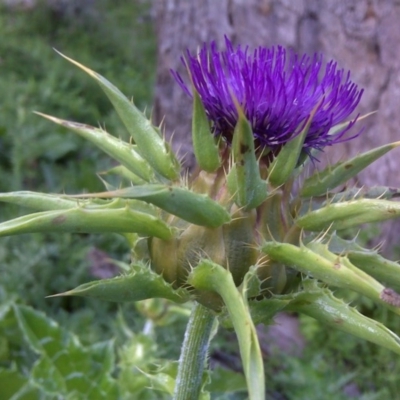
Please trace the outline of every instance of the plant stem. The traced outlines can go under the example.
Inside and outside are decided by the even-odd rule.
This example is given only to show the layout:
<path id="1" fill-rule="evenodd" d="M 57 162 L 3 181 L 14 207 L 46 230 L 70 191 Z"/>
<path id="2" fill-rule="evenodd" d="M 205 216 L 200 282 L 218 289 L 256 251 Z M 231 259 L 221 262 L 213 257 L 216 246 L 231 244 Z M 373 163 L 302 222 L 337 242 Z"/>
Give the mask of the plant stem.
<path id="1" fill-rule="evenodd" d="M 200 304 L 196 302 L 193 309 L 187 326 L 181 351 L 174 395 L 173 400 L 198 400 L 200 393 L 203 374 L 208 348 L 211 331 L 215 318 L 211 311 Z"/>
<path id="2" fill-rule="evenodd" d="M 211 289 L 219 294 L 222 298 L 227 309 L 238 339 L 240 352 L 249 393 L 249 400 L 265 400 L 265 378 L 263 360 L 255 326 L 254 325 L 247 302 L 247 291 L 249 286 L 249 282 L 255 274 L 256 268 L 250 268 L 249 272 L 245 275 L 241 290 L 238 290 L 233 279 L 232 274 L 221 266 L 208 260 L 203 260 L 192 270 L 187 282 L 197 289 Z"/>

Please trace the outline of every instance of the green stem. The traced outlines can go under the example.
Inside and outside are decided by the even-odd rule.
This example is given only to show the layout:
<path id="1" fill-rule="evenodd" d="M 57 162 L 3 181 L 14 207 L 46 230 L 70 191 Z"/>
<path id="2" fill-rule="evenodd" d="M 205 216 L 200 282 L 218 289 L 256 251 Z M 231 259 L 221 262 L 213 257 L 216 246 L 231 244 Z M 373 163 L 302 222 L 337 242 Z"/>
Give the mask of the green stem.
<path id="1" fill-rule="evenodd" d="M 186 400 L 190 399 L 197 400 L 200 394 L 203 374 L 208 348 L 211 331 L 215 318 L 211 311 L 198 303 L 195 303 L 186 330 L 184 340 L 181 351 L 174 395 L 173 400 Z"/>
<path id="2" fill-rule="evenodd" d="M 202 260 L 192 271 L 188 278 L 188 283 L 198 289 L 209 290 L 211 289 L 218 293 L 222 298 L 226 307 L 238 338 L 240 352 L 249 393 L 249 400 L 265 400 L 265 380 L 263 360 L 255 326 L 252 320 L 249 308 L 247 302 L 247 292 L 250 280 L 255 278 L 255 268 L 250 268 L 249 272 L 246 274 L 240 291 L 236 286 L 231 273 L 223 267 L 208 260 Z"/>

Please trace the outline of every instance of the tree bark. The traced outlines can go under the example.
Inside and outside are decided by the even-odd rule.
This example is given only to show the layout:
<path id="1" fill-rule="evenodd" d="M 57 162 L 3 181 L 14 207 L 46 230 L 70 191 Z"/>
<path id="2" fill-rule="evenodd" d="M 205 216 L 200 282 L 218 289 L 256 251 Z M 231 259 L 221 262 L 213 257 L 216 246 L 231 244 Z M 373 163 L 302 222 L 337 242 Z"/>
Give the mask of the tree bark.
<path id="1" fill-rule="evenodd" d="M 363 123 L 364 131 L 359 139 L 325 149 L 332 162 L 399 139 L 400 113 L 400 53 L 397 49 L 400 38 L 400 0 L 392 0 L 207 0 L 192 2 L 185 0 L 154 0 L 158 42 L 158 64 L 154 116 L 159 122 L 165 115 L 165 127 L 168 135 L 173 131 L 175 148 L 181 147 L 180 155 L 186 154 L 185 161 L 189 167 L 194 161 L 190 151 L 190 129 L 191 103 L 170 75 L 170 69 L 183 70 L 180 58 L 187 48 L 193 51 L 205 41 L 215 40 L 222 50 L 225 34 L 234 42 L 252 47 L 259 46 L 281 45 L 292 48 L 301 53 L 323 53 L 326 60 L 335 59 L 341 68 L 352 71 L 352 80 L 365 90 L 358 112 L 362 114 L 372 111 L 379 111 Z M 377 185 L 400 186 L 400 150 L 395 150 L 378 161 L 359 176 L 360 185 L 372 186 Z M 387 234 L 395 232 L 393 226 Z"/>

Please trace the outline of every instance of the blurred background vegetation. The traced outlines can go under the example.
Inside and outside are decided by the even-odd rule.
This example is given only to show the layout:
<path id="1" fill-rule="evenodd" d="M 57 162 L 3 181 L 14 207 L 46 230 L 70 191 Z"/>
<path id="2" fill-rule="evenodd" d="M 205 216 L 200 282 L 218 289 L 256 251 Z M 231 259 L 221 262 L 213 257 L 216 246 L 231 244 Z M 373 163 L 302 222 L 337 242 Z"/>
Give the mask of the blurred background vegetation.
<path id="1" fill-rule="evenodd" d="M 156 69 L 156 39 L 154 31 L 151 1 L 101 0 L 84 2 L 72 1 L 56 6 L 50 2 L 39 2 L 33 7 L 13 7 L 0 3 L 0 180 L 0 191 L 31 190 L 55 193 L 76 193 L 102 190 L 102 183 L 95 174 L 111 166 L 109 159 L 88 143 L 59 127 L 33 114 L 33 110 L 96 126 L 100 124 L 116 136 L 128 137 L 102 91 L 82 73 L 56 54 L 54 48 L 105 76 L 128 96 L 132 96 L 139 108 L 151 110 Z M 155 399 L 164 398 L 161 392 L 142 389 L 155 383 L 147 380 L 140 386 L 132 388 L 129 381 L 134 370 L 127 356 L 140 344 L 146 352 L 141 369 L 146 370 L 153 361 L 161 359 L 177 359 L 187 316 L 186 309 L 158 303 L 135 305 L 120 305 L 81 298 L 70 297 L 46 299 L 47 295 L 65 291 L 113 271 L 106 259 L 113 258 L 129 262 L 129 249 L 122 238 L 116 236 L 34 234 L 0 239 L 0 303 L 27 304 L 73 332 L 85 347 L 114 338 L 113 347 L 116 357 L 113 375 L 124 389 L 121 398 Z M 342 333 L 325 329 L 309 318 L 300 317 L 300 326 L 306 345 L 301 358 L 274 349 L 273 343 L 268 343 L 265 360 L 271 399 L 391 399 L 400 393 L 398 378 L 400 368 L 395 355 Z M 213 346 L 211 360 L 214 366 L 234 366 L 231 376 L 226 375 L 220 367 L 221 379 L 215 381 L 213 399 L 244 399 L 242 380 L 229 381 L 240 367 L 236 352 L 234 334 L 221 330 Z M 0 367 L 15 368 L 22 374 L 28 374 L 38 357 L 22 350 L 28 345 L 22 340 L 12 341 L 11 320 L 0 312 Z M 383 322 L 396 332 L 400 332 L 400 324 L 395 318 L 370 303 L 355 296 L 348 299 L 366 314 Z M 14 206 L 0 204 L 0 222 L 21 215 L 25 212 Z M 229 355 L 231 362 L 220 362 Z M 165 307 L 172 312 L 165 317 Z"/>
<path id="2" fill-rule="evenodd" d="M 59 6 L 50 6 L 47 1 L 39 2 L 33 7 L 1 7 L 0 16 L 0 91 L 0 191 L 33 190 L 54 193 L 74 193 L 103 190 L 103 186 L 95 173 L 111 167 L 110 160 L 93 146 L 62 128 L 56 126 L 33 114 L 35 110 L 67 119 L 86 123 L 96 126 L 100 124 L 116 136 L 126 137 L 126 132 L 100 89 L 56 53 L 55 49 L 80 61 L 107 77 L 136 102 L 141 109 L 151 105 L 155 66 L 155 42 L 149 4 L 145 2 L 132 2 L 100 0 L 94 4 L 82 2 L 60 2 Z M 30 235 L 2 239 L 0 249 L 0 262 L 2 270 L 1 295 L 4 299 L 13 294 L 58 319 L 63 319 L 66 313 L 78 313 L 91 314 L 100 324 L 90 325 L 101 332 L 108 323 L 101 323 L 103 314 L 117 310 L 116 305 L 88 303 L 75 299 L 44 299 L 46 295 L 62 291 L 91 279 L 89 265 L 97 262 L 86 258 L 90 250 L 101 249 L 112 257 L 129 261 L 129 249 L 119 237 L 68 235 Z M 0 204 L 0 219 L 5 220 L 25 212 L 16 207 Z M 84 329 L 88 339 L 97 333 Z M 69 324 L 76 320 L 67 318 Z"/>

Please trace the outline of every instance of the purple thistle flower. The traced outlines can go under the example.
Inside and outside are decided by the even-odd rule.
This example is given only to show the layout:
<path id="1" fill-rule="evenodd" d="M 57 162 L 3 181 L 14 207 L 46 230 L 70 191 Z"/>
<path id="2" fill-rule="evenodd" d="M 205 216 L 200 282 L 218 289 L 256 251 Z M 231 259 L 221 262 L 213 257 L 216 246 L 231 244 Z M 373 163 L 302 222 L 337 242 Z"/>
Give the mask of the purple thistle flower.
<path id="1" fill-rule="evenodd" d="M 223 136 L 230 144 L 238 116 L 234 99 L 239 103 L 252 127 L 257 146 L 270 148 L 274 153 L 284 144 L 295 137 L 304 126 L 311 112 L 319 105 L 313 119 L 303 147 L 309 155 L 312 148 L 320 150 L 326 146 L 351 139 L 359 135 L 360 131 L 351 137 L 343 138 L 344 134 L 350 130 L 357 120 L 358 116 L 337 132 L 329 134 L 331 128 L 347 119 L 359 103 L 363 90 L 359 90 L 356 84 L 350 80 L 350 73 L 338 68 L 336 62 L 332 61 L 326 64 L 324 72 L 322 55 L 316 54 L 312 57 L 305 55 L 300 56 L 279 46 L 268 49 L 259 46 L 251 55 L 247 46 L 243 50 L 240 45 L 235 49 L 229 39 L 225 37 L 226 51 L 218 51 L 214 41 L 209 47 L 205 43 L 198 55 L 193 55 L 187 50 L 187 60 L 181 58 L 187 68 L 194 86 L 203 103 L 214 134 Z M 176 80 L 188 95 L 192 96 L 188 86 L 176 71 L 171 71 Z"/>

